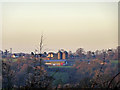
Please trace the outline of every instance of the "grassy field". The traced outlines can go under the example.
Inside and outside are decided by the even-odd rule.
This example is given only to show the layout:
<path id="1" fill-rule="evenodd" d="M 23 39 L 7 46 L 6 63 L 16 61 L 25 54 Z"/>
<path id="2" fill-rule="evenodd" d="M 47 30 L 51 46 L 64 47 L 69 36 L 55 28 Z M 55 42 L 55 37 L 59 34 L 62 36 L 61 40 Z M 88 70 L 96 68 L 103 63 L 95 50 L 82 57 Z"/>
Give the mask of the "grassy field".
<path id="1" fill-rule="evenodd" d="M 8 60 L 15 62 L 18 60 L 16 59 L 12 59 L 6 60 L 8 59 L 1 59 L 4 61 L 10 61 Z"/>
<path id="2" fill-rule="evenodd" d="M 67 81 L 69 80 L 69 77 L 68 77 L 69 76 L 68 73 L 65 72 L 56 72 L 56 73 L 55 72 L 48 72 L 50 75 L 52 75 L 55 80 L 53 82 L 53 83 L 52 83 L 53 85 L 64 84 L 67 83 Z M 55 74 L 54 73 L 55 73 Z M 54 74 L 54 75 L 53 75 Z"/>
<path id="3" fill-rule="evenodd" d="M 110 59 L 111 63 L 116 64 L 118 64 L 118 60 L 111 60 Z"/>

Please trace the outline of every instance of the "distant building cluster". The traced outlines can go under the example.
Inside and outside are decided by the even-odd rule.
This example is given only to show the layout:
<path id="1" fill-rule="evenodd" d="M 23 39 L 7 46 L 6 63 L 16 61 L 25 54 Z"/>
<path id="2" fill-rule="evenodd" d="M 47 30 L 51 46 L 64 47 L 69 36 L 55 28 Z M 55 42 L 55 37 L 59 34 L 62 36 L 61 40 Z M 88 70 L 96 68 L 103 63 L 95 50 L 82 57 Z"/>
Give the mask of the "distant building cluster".
<path id="1" fill-rule="evenodd" d="M 22 60 L 22 59 L 26 59 L 31 60 L 29 59 L 34 60 L 39 60 L 40 58 L 44 61 L 46 65 L 51 66 L 60 66 L 67 65 L 67 60 L 65 59 L 68 59 L 68 52 L 64 50 L 60 50 L 56 53 L 52 52 L 49 52 L 48 54 L 45 52 L 41 54 L 37 54 L 33 52 L 30 53 L 32 54 L 18 53 L 12 53 L 12 49 L 8 50 L 2 51 L 0 51 L 0 56 L 1 54 L 2 58 L 5 58 L 9 60 L 10 59 L 14 59 L 18 58 Z"/>
<path id="2" fill-rule="evenodd" d="M 67 65 L 67 60 L 66 60 L 60 59 L 62 60 L 44 60 L 45 64 L 49 66 L 63 66 Z"/>
<path id="3" fill-rule="evenodd" d="M 45 58 L 44 59 L 46 65 L 53 66 L 60 66 L 67 65 L 67 63 L 66 59 L 68 59 L 68 52 L 63 50 L 59 50 L 58 53 L 55 53 L 51 52 L 47 54 L 49 55 Z"/>
<path id="4" fill-rule="evenodd" d="M 41 55 L 41 57 L 44 61 L 46 65 L 51 66 L 60 66 L 67 65 L 67 60 L 65 59 L 68 59 L 68 52 L 63 50 L 59 50 L 57 53 L 51 52 L 50 52 L 47 54 L 45 53 Z M 38 57 L 38 56 L 37 55 L 37 57 Z"/>
<path id="5" fill-rule="evenodd" d="M 54 53 L 52 52 L 48 53 L 48 57 L 47 55 L 48 59 L 46 60 L 57 59 L 68 59 L 68 52 L 66 51 L 60 51 L 59 49 L 58 53 Z"/>
<path id="6" fill-rule="evenodd" d="M 8 49 L 10 50 L 6 50 L 4 51 L 0 50 L 0 59 L 1 61 L 1 57 L 2 55 L 2 60 L 11 60 L 11 61 L 16 59 L 17 61 L 18 59 L 17 60 L 18 57 L 20 61 L 21 60 L 38 60 L 42 59 L 46 65 L 51 66 L 59 66 L 68 65 L 72 65 L 74 64 L 76 60 L 85 61 L 89 62 L 88 63 L 89 65 L 91 60 L 95 60 L 96 62 L 97 58 L 99 60 L 107 60 L 105 61 L 114 60 L 119 60 L 120 56 L 119 58 L 120 50 L 120 46 L 119 46 L 115 49 L 101 50 L 97 50 L 94 52 L 90 51 L 84 52 L 85 51 L 81 48 L 78 48 L 75 53 L 72 53 L 70 50 L 69 53 L 66 51 L 62 49 L 60 50 L 56 53 L 52 52 L 46 53 L 47 52 L 41 53 L 43 54 L 37 53 L 39 52 L 35 50 L 35 52 L 31 52 L 31 54 L 21 53 L 12 53 L 12 48 Z M 100 61 L 100 64 L 104 64 L 106 63 L 101 63 Z"/>
<path id="7" fill-rule="evenodd" d="M 0 50 L 0 54 L 2 58 L 9 58 L 7 59 L 12 58 L 14 59 L 15 58 L 26 58 L 27 56 L 27 58 L 31 56 L 30 54 L 20 53 L 12 53 L 12 49 L 10 47 L 10 50 L 6 50 L 4 51 Z"/>

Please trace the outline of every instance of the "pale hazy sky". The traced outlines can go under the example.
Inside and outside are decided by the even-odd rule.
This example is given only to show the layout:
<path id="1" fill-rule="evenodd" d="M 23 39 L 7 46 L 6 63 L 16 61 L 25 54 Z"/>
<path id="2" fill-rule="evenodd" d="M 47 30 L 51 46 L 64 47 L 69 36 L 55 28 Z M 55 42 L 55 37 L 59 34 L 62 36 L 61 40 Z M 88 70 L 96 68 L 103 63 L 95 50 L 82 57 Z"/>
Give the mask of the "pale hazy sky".
<path id="1" fill-rule="evenodd" d="M 3 27 L 2 36 L 2 45 L 3 50 L 6 49 L 13 48 L 13 52 L 28 52 L 34 51 L 39 44 L 40 38 L 40 36 L 43 32 L 45 38 L 44 42 L 45 46 L 44 49 L 48 49 L 45 51 L 55 51 L 55 52 L 59 49 L 64 49 L 68 51 L 71 50 L 74 52 L 77 48 L 81 47 L 87 50 L 105 49 L 110 48 L 116 48 L 118 44 L 118 3 L 113 2 L 93 3 L 84 3 L 80 2 L 74 3 L 54 3 L 50 2 L 52 3 L 5 3 L 3 4 L 2 15 L 3 15 L 2 22 L 2 29 Z"/>

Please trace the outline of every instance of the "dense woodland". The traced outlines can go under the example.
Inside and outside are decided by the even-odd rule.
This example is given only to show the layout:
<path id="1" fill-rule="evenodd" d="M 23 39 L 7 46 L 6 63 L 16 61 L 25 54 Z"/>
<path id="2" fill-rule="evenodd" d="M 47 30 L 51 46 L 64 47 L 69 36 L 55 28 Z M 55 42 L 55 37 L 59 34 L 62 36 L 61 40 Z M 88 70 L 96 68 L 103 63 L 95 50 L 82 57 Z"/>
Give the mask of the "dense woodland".
<path id="1" fill-rule="evenodd" d="M 12 58 L 2 58 L 2 85 L 4 89 L 21 88 L 25 89 L 38 88 L 44 88 L 48 89 L 53 88 L 51 89 L 62 88 L 107 88 L 120 88 L 120 83 L 119 66 L 118 62 L 120 53 L 120 47 L 115 48 L 117 49 L 98 50 L 94 51 L 96 52 L 89 51 L 85 52 L 83 48 L 80 48 L 75 51 L 77 52 L 72 53 L 71 51 L 68 53 L 69 55 L 68 61 L 69 60 L 74 63 L 71 67 L 57 67 L 51 68 L 45 65 L 40 55 L 39 60 L 37 60 L 33 57 L 32 59 L 31 57 L 25 58 L 17 58 L 17 59 L 14 63 Z"/>

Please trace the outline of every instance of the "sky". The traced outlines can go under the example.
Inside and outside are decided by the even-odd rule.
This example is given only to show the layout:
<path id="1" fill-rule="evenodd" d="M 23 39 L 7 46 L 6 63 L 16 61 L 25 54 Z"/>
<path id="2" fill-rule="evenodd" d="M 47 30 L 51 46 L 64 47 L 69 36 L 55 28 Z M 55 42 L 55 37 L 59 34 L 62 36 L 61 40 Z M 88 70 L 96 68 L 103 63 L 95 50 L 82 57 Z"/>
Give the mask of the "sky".
<path id="1" fill-rule="evenodd" d="M 65 50 L 74 52 L 79 48 L 83 48 L 87 51 L 90 50 L 94 51 L 98 49 L 98 50 L 112 48 L 116 48 L 118 45 L 118 3 L 116 2 L 70 2 L 72 3 L 67 2 L 59 3 L 52 2 L 48 3 L 38 2 L 40 3 L 3 3 L 2 10 L 2 48 L 3 50 L 11 48 L 13 49 L 13 52 L 22 52 L 29 53 L 33 51 L 39 47 L 40 38 L 43 33 L 44 39 L 44 43 L 43 41 L 44 46 L 43 51 L 49 52 L 50 51 L 56 52 L 60 49 L 64 49 Z"/>

